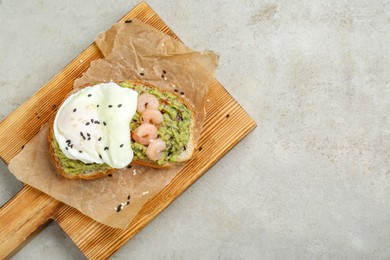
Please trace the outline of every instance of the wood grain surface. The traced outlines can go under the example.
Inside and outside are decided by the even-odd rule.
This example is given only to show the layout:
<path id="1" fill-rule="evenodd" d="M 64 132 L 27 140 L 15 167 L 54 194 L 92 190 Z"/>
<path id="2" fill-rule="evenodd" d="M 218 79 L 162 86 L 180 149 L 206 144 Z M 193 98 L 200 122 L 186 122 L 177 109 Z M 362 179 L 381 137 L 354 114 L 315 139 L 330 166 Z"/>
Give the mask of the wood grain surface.
<path id="1" fill-rule="evenodd" d="M 173 179 L 171 183 L 145 205 L 127 229 L 123 230 L 111 228 L 95 221 L 76 210 L 27 185 L 12 199 L 0 209 L 0 258 L 8 258 L 15 252 L 46 224 L 53 218 L 89 259 L 104 259 L 109 257 L 171 203 L 200 177 L 226 153 L 252 130 L 256 127 L 255 123 L 243 109 L 216 80 L 208 94 L 206 108 L 207 116 L 197 149 L 193 157 L 182 171 Z M 22 147 L 38 133 L 40 126 L 46 122 L 72 88 L 73 81 L 80 76 L 89 66 L 91 61 L 103 57 L 95 44 L 91 44 L 87 49 L 73 60 L 60 72 L 27 101 L 0 123 L 0 157 L 8 164 L 13 157 L 21 151 Z M 143 1 L 123 17 L 120 22 L 133 18 L 137 18 L 177 39 L 178 38 L 152 9 Z"/>

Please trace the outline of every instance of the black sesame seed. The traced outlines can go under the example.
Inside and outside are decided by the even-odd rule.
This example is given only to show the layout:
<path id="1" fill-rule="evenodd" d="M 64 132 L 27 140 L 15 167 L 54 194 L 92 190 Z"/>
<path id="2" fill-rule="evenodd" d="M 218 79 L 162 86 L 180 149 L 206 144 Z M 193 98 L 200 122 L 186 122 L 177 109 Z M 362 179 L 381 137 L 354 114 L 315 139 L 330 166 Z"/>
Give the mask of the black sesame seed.
<path id="1" fill-rule="evenodd" d="M 97 140 L 100 141 L 101 141 L 102 137 L 101 137 Z"/>
<path id="2" fill-rule="evenodd" d="M 71 144 L 70 146 L 71 150 L 73 148 L 73 144 Z"/>
<path id="3" fill-rule="evenodd" d="M 68 149 L 68 147 L 64 147 L 66 148 L 67 151 Z"/>
<path id="4" fill-rule="evenodd" d="M 113 106 L 111 105 L 107 106 L 110 108 Z"/>
<path id="5" fill-rule="evenodd" d="M 40 117 L 41 116 L 37 116 L 38 120 Z"/>
<path id="6" fill-rule="evenodd" d="M 70 140 L 66 140 L 66 143 L 70 143 L 72 141 Z"/>
<path id="7" fill-rule="evenodd" d="M 139 74 L 142 76 L 144 76 L 144 73 L 142 72 Z"/>
<path id="8" fill-rule="evenodd" d="M 130 203 L 130 201 L 127 201 L 126 205 L 129 205 Z"/>
<path id="9" fill-rule="evenodd" d="M 104 150 L 109 150 L 109 147 L 105 147 Z"/>
<path id="10" fill-rule="evenodd" d="M 122 144 L 121 143 L 120 148 L 122 148 L 124 144 Z"/>
<path id="11" fill-rule="evenodd" d="M 181 95 L 184 95 L 184 92 L 180 92 Z"/>
<path id="12" fill-rule="evenodd" d="M 117 212 L 120 212 L 122 208 L 122 205 L 118 205 L 116 209 Z"/>
<path id="13" fill-rule="evenodd" d="M 81 149 L 80 151 L 79 149 L 79 153 L 82 153 Z"/>
<path id="14" fill-rule="evenodd" d="M 57 105 L 55 104 L 53 105 L 52 105 L 51 109 L 54 110 L 56 109 Z"/>
<path id="15" fill-rule="evenodd" d="M 163 73 L 161 76 L 164 80 L 165 76 Z"/>
<path id="16" fill-rule="evenodd" d="M 197 149 L 200 151 L 202 151 L 202 146 Z"/>
<path id="17" fill-rule="evenodd" d="M 87 136 L 90 137 L 90 135 L 91 134 L 87 133 Z"/>
<path id="18" fill-rule="evenodd" d="M 91 123 L 94 123 L 94 121 L 95 120 L 91 119 Z"/>
<path id="19" fill-rule="evenodd" d="M 187 148 L 185 147 L 187 146 L 183 146 L 183 151 L 186 151 Z"/>
<path id="20" fill-rule="evenodd" d="M 22 150 L 25 146 L 26 145 L 22 145 L 21 149 L 22 147 Z"/>
<path id="21" fill-rule="evenodd" d="M 136 123 L 138 121 L 134 119 L 132 121 Z"/>
<path id="22" fill-rule="evenodd" d="M 92 95 L 93 94 L 88 94 L 88 97 L 91 97 Z"/>
<path id="23" fill-rule="evenodd" d="M 163 70 L 163 74 L 166 74 L 166 72 L 167 71 Z"/>
<path id="24" fill-rule="evenodd" d="M 81 131 L 80 134 L 84 140 L 86 139 L 83 133 Z"/>
<path id="25" fill-rule="evenodd" d="M 102 156 L 99 154 L 100 159 L 102 159 Z"/>
<path id="26" fill-rule="evenodd" d="M 94 123 L 96 124 L 100 124 L 100 122 L 96 120 Z"/>
<path id="27" fill-rule="evenodd" d="M 91 140 L 91 137 L 90 137 L 86 140 Z"/>
<path id="28" fill-rule="evenodd" d="M 129 168 L 129 169 L 133 167 L 130 165 L 128 165 L 127 168 Z"/>
<path id="29" fill-rule="evenodd" d="M 96 106 L 99 107 L 99 105 Z"/>
<path id="30" fill-rule="evenodd" d="M 147 107 L 148 103 L 147 101 L 145 104 L 145 107 Z"/>
<path id="31" fill-rule="evenodd" d="M 123 104 L 119 104 L 118 107 L 121 107 L 122 105 Z"/>
<path id="32" fill-rule="evenodd" d="M 178 92 L 179 90 L 178 89 L 174 89 L 174 92 Z"/>
<path id="33" fill-rule="evenodd" d="M 75 111 L 78 109 L 74 108 L 73 112 L 77 112 Z"/>
<path id="34" fill-rule="evenodd" d="M 129 201 L 131 197 L 129 194 L 127 198 Z"/>
<path id="35" fill-rule="evenodd" d="M 132 22 L 131 18 L 130 20 L 126 20 L 125 23 L 132 23 Z"/>
<path id="36" fill-rule="evenodd" d="M 228 114 L 227 113 L 226 118 L 229 118 L 230 115 Z"/>
<path id="37" fill-rule="evenodd" d="M 108 174 L 108 177 L 112 177 L 113 175 L 112 174 Z"/>
<path id="38" fill-rule="evenodd" d="M 103 120 L 103 125 L 106 126 L 106 122 L 104 121 Z"/>
<path id="39" fill-rule="evenodd" d="M 89 125 L 90 123 L 91 122 L 87 122 L 86 125 Z"/>
<path id="40" fill-rule="evenodd" d="M 141 119 L 142 123 L 144 120 L 144 118 L 142 116 Z"/>

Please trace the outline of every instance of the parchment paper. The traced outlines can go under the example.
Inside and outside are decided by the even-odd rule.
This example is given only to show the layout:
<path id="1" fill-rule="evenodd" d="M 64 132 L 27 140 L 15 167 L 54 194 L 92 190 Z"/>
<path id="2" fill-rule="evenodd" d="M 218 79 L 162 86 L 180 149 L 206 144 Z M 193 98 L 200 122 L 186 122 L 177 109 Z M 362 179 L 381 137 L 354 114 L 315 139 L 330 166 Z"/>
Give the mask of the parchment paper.
<path id="1" fill-rule="evenodd" d="M 83 76 L 75 81 L 74 86 L 75 90 L 79 89 L 86 83 L 96 82 L 119 81 L 130 79 L 136 79 L 149 82 L 161 88 L 173 91 L 176 89 L 193 107 L 196 113 L 196 129 L 195 138 L 197 142 L 205 118 L 204 109 L 205 97 L 212 82 L 217 64 L 217 56 L 211 52 L 197 52 L 156 29 L 135 19 L 130 22 L 116 24 L 107 31 L 98 35 L 95 41 L 105 58 L 93 61 L 90 67 Z M 49 156 L 49 145 L 47 139 L 48 125 L 43 125 L 40 131 L 9 164 L 10 171 L 21 181 L 34 187 L 75 208 L 84 214 L 102 223 L 115 228 L 126 228 L 146 202 L 160 192 L 185 165 L 167 170 L 160 170 L 139 166 L 118 170 L 109 176 L 94 180 L 69 180 L 58 174 Z"/>

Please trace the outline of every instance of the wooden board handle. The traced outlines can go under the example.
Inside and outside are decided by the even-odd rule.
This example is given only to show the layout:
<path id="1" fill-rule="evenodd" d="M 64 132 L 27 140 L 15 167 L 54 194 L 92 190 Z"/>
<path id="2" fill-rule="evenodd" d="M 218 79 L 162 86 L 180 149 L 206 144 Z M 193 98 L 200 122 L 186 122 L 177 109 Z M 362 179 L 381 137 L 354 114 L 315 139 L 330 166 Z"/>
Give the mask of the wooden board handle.
<path id="1" fill-rule="evenodd" d="M 32 238 L 42 228 L 47 224 L 54 214 L 62 205 L 62 203 L 39 191 L 26 184 L 17 194 L 0 209 L 0 259 L 10 258 L 20 248 Z"/>

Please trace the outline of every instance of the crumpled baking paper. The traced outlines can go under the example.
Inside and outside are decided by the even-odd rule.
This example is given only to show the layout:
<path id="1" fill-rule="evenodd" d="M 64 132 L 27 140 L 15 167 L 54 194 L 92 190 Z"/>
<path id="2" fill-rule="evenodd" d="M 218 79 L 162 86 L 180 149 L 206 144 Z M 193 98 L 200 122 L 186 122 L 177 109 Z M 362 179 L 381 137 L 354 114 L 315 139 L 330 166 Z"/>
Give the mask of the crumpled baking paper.
<path id="1" fill-rule="evenodd" d="M 93 61 L 83 76 L 74 82 L 75 91 L 83 87 L 86 83 L 131 80 L 139 80 L 149 82 L 162 89 L 175 92 L 182 96 L 193 106 L 196 117 L 195 140 L 198 140 L 205 116 L 204 105 L 206 95 L 213 81 L 218 59 L 213 52 L 199 52 L 195 51 L 160 31 L 133 18 L 132 22 L 114 24 L 109 30 L 98 35 L 95 41 L 105 58 Z M 145 203 L 159 193 L 181 170 L 185 165 L 178 166 L 172 169 L 162 170 L 139 166 L 117 170 L 109 176 L 93 180 L 73 180 L 67 179 L 58 174 L 49 156 L 49 145 L 47 140 L 48 124 L 42 126 L 40 131 L 9 164 L 10 171 L 21 181 L 36 188 L 69 205 L 97 221 L 115 228 L 126 228 L 131 222 Z"/>

